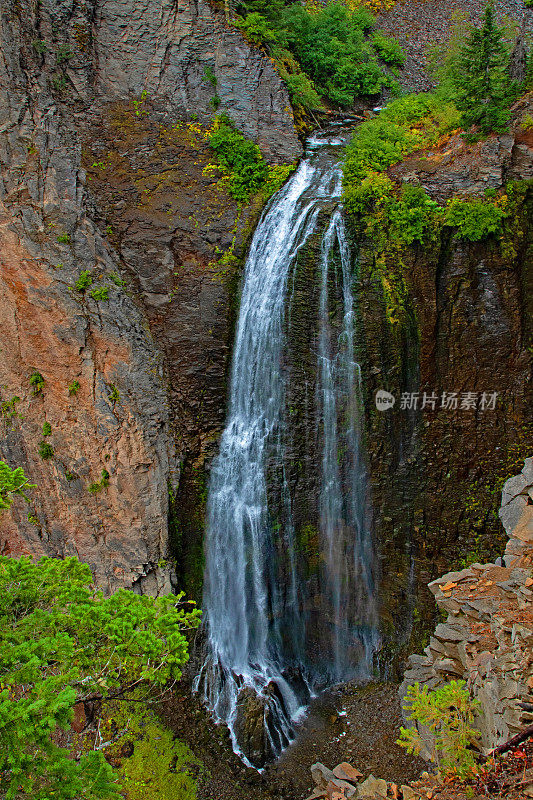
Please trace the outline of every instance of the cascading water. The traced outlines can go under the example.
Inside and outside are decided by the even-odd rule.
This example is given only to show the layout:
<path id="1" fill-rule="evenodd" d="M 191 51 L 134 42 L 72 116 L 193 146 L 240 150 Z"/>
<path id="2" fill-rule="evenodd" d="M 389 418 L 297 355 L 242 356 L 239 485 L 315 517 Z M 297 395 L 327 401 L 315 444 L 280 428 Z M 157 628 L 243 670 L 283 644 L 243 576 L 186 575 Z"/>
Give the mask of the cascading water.
<path id="1" fill-rule="evenodd" d="M 208 505 L 204 601 L 208 654 L 197 681 L 215 718 L 228 724 L 234 748 L 247 762 L 259 766 L 270 755 L 277 755 L 293 736 L 293 726 L 316 688 L 368 672 L 377 641 L 373 575 L 373 553 L 367 501 L 367 483 L 361 444 L 362 413 L 359 370 L 354 358 L 354 323 L 351 262 L 340 210 L 341 174 L 334 148 L 344 141 L 314 138 L 299 168 L 284 187 L 272 198 L 256 229 L 247 260 L 232 364 L 228 419 L 211 472 Z M 320 659 L 310 657 L 308 644 L 311 621 L 308 594 L 292 515 L 293 491 L 289 485 L 286 444 L 290 424 L 286 407 L 287 378 L 284 367 L 289 280 L 301 248 L 317 230 L 323 212 L 333 212 L 321 245 L 321 270 L 316 349 L 318 425 L 315 435 L 322 454 L 317 526 L 320 532 L 321 567 L 319 580 L 328 636 L 320 644 Z M 333 251 L 339 253 L 343 308 L 342 329 L 337 336 L 329 320 L 328 295 Z M 282 508 L 273 508 L 270 484 L 275 473 Z M 259 717 L 263 742 L 258 746 L 257 721 Z"/>

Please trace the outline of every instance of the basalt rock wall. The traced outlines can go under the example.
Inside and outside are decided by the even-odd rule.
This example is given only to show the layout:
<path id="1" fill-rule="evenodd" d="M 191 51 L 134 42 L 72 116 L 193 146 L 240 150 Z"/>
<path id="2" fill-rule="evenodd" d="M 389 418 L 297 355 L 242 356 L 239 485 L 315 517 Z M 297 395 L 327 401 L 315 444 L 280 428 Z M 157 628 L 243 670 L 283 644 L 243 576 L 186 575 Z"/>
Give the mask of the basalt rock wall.
<path id="1" fill-rule="evenodd" d="M 441 227 L 425 245 L 404 248 L 401 255 L 377 253 L 375 244 L 356 231 L 359 244 L 357 291 L 359 314 L 359 353 L 366 391 L 367 443 L 371 466 L 374 515 L 381 562 L 382 619 L 386 642 L 394 641 L 394 648 L 418 641 L 435 609 L 425 584 L 444 570 L 501 556 L 506 541 L 497 516 L 502 484 L 528 454 L 531 442 L 532 229 L 533 209 L 531 178 L 533 155 L 531 132 L 521 124 L 532 100 L 528 96 L 515 109 L 515 121 L 508 135 L 468 145 L 458 136 L 431 151 L 421 152 L 391 170 L 391 178 L 420 185 L 442 205 L 452 196 L 484 196 L 484 189 L 501 190 L 510 181 L 519 180 L 512 213 L 505 219 L 502 237 L 488 236 L 475 243 L 462 238 L 456 228 Z M 374 395 L 380 388 L 394 394 L 396 404 L 387 410 L 377 410 Z M 385 663 L 392 663 L 387 643 L 382 654 Z"/>
<path id="2" fill-rule="evenodd" d="M 228 359 L 242 252 L 260 208 L 260 200 L 242 213 L 218 184 L 220 174 L 203 170 L 212 160 L 203 133 L 218 104 L 244 133 L 257 141 L 270 162 L 293 160 L 300 152 L 286 90 L 269 60 L 252 48 L 215 8 L 203 2 L 170 2 L 157 7 L 123 2 L 33 3 L 20 0 L 2 3 L 0 77 L 3 89 L 0 99 L 0 265 L 1 409 L 0 456 L 12 466 L 22 465 L 31 483 L 30 506 L 19 498 L 0 523 L 0 551 L 11 554 L 77 555 L 91 565 L 98 583 L 108 591 L 124 586 L 152 593 L 169 587 L 173 578 L 172 558 L 178 553 L 178 584 L 183 587 L 185 574 L 201 576 L 202 502 L 205 494 L 203 464 L 223 423 Z"/>

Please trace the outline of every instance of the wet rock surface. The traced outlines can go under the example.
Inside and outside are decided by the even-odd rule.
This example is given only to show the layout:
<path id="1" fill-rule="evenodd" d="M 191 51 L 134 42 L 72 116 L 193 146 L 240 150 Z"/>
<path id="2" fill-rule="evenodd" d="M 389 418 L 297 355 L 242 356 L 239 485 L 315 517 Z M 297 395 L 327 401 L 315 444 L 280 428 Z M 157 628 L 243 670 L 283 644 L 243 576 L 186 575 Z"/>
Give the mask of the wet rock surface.
<path id="1" fill-rule="evenodd" d="M 374 243 L 354 232 L 354 251 L 358 250 L 359 360 L 362 366 L 375 528 L 382 562 L 381 611 L 385 641 L 380 664 L 394 668 L 399 651 L 416 648 L 415 639 L 434 614 L 433 601 L 425 586 L 433 577 L 467 558 L 471 561 L 497 558 L 505 549 L 505 538 L 497 517 L 500 486 L 531 450 L 531 357 L 527 344 L 533 318 L 531 281 L 531 187 L 505 225 L 502 238 L 491 237 L 480 242 L 468 242 L 450 228 L 443 228 L 434 242 L 404 249 L 399 262 L 393 255 L 376 253 Z M 528 95 L 514 107 L 514 124 L 508 137 L 496 137 L 468 146 L 452 137 L 439 148 L 417 154 L 391 169 L 391 177 L 422 185 L 443 204 L 454 192 L 483 197 L 482 185 L 501 190 L 510 175 L 530 174 L 533 150 L 522 121 L 532 101 Z M 395 407 L 383 413 L 375 408 L 375 392 L 383 388 L 395 395 Z M 496 393 L 497 401 L 492 411 L 480 409 L 482 394 Z M 446 408 L 442 398 L 456 392 L 458 408 Z M 472 391 L 476 409 L 463 406 L 462 398 Z"/>
<path id="2" fill-rule="evenodd" d="M 329 768 L 346 761 L 365 776 L 370 773 L 397 783 L 415 779 L 425 767 L 424 762 L 407 755 L 404 750 L 395 744 L 402 721 L 396 686 L 391 684 L 371 684 L 366 687 L 346 686 L 325 693 L 311 703 L 309 714 L 298 729 L 298 737 L 275 763 L 267 765 L 262 773 L 246 768 L 232 752 L 226 727 L 215 727 L 195 696 L 190 699 L 185 682 L 177 695 L 162 709 L 163 717 L 180 739 L 184 740 L 203 761 L 210 774 L 199 782 L 198 800 L 211 800 L 215 796 L 224 800 L 248 800 L 252 797 L 263 800 L 299 800 L 311 794 L 315 786 L 310 770 L 313 764 L 320 762 Z M 344 780 L 333 775 L 334 780 Z"/>

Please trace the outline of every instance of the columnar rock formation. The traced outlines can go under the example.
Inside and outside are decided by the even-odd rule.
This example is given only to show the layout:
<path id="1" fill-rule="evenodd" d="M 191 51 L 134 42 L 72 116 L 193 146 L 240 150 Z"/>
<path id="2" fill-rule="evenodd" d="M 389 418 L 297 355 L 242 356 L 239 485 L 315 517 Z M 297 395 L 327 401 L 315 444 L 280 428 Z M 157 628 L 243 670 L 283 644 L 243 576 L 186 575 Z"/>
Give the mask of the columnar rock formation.
<path id="1" fill-rule="evenodd" d="M 412 655 L 400 691 L 402 697 L 406 694 L 407 688 L 416 682 L 433 689 L 452 679 L 465 679 L 473 695 L 481 703 L 476 723 L 481 732 L 483 749 L 487 751 L 506 741 L 533 721 L 533 714 L 523 707 L 533 701 L 533 457 L 527 459 L 520 474 L 508 480 L 503 489 L 500 517 L 509 537 L 502 565 L 488 564 L 475 564 L 458 572 L 448 573 L 429 585 L 440 610 L 448 615 L 446 622 L 437 625 L 423 656 Z"/>

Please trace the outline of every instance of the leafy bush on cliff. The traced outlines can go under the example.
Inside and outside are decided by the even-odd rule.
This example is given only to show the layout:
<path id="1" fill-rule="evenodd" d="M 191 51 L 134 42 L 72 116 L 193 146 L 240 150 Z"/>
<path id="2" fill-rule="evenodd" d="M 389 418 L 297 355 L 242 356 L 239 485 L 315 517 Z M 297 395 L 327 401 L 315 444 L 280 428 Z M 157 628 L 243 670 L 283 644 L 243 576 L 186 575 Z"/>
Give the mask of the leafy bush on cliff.
<path id="1" fill-rule="evenodd" d="M 442 134 L 456 126 L 459 121 L 458 112 L 452 104 L 443 104 L 441 100 L 432 94 L 412 94 L 392 102 L 375 118 L 362 123 L 358 128 L 347 148 L 344 166 L 344 196 L 347 209 L 353 213 L 361 213 L 365 210 L 361 205 L 364 200 L 362 185 L 366 180 L 366 187 L 372 195 L 378 182 L 384 190 L 386 182 L 375 177 L 413 151 L 436 142 Z M 387 195 L 392 189 L 392 182 L 388 183 Z"/>
<path id="2" fill-rule="evenodd" d="M 490 235 L 500 235 L 502 231 L 502 221 L 508 215 L 505 206 L 505 202 L 488 202 L 481 198 L 466 199 L 462 198 L 453 198 L 447 204 L 444 217 L 445 224 L 456 227 L 460 236 L 470 241 L 478 241 Z"/>
<path id="3" fill-rule="evenodd" d="M 246 203 L 252 194 L 262 191 L 266 199 L 279 189 L 294 168 L 293 164 L 271 166 L 264 160 L 259 147 L 236 130 L 231 121 L 226 115 L 221 115 L 215 119 L 213 127 L 208 134 L 209 145 L 217 155 L 220 166 L 225 174 L 221 182 L 231 196 L 240 203 Z"/>
<path id="4" fill-rule="evenodd" d="M 236 7 L 240 16 L 236 23 L 252 41 L 262 45 L 276 61 L 291 93 L 294 102 L 311 109 L 317 108 L 317 97 L 321 96 L 341 106 L 350 106 L 357 97 L 379 93 L 385 87 L 393 87 L 393 82 L 378 61 L 397 66 L 403 63 L 404 55 L 399 44 L 378 32 L 369 40 L 368 35 L 374 24 L 374 16 L 361 6 L 349 8 L 344 3 L 337 2 L 307 7 L 299 3 L 286 4 L 280 1 L 267 3 L 256 0 L 247 0 Z"/>
<path id="5" fill-rule="evenodd" d="M 429 736 L 422 736 L 417 727 L 401 728 L 401 736 L 397 743 L 404 747 L 408 752 L 417 754 L 427 747 L 431 747 L 431 758 L 436 764 L 438 772 L 443 775 L 457 775 L 464 778 L 478 771 L 471 748 L 481 734 L 473 727 L 474 714 L 480 703 L 470 698 L 465 682 L 452 680 L 432 692 L 417 683 L 409 687 L 404 708 L 410 712 L 408 719 L 427 729 Z"/>
<path id="6" fill-rule="evenodd" d="M 220 164 L 227 172 L 227 189 L 229 194 L 240 202 L 246 202 L 251 194 L 258 191 L 268 174 L 268 165 L 264 160 L 258 146 L 246 138 L 234 128 L 230 120 L 223 114 L 217 121 L 209 137 L 209 145 L 216 153 Z"/>
<path id="7" fill-rule="evenodd" d="M 93 588 L 90 569 L 72 557 L 64 560 L 45 558 L 35 563 L 26 558 L 16 559 L 0 557 L 0 750 L 0 795 L 10 800 L 29 797 L 33 800 L 117 797 L 119 788 L 115 776 L 100 750 L 83 754 L 76 758 L 53 741 L 60 729 L 69 730 L 74 704 L 88 699 L 104 702 L 111 697 L 125 697 L 136 686 L 161 686 L 180 677 L 182 666 L 188 658 L 185 630 L 197 626 L 200 612 L 184 610 L 181 595 L 153 598 L 121 590 L 106 599 Z"/>

